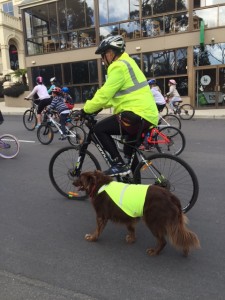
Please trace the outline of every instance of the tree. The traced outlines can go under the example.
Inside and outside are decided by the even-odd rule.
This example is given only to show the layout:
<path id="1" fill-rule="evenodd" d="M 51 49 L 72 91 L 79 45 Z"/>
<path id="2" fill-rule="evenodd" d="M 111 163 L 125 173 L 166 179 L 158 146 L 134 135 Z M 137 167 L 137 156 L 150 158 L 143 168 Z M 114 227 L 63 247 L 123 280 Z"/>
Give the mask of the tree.
<path id="1" fill-rule="evenodd" d="M 9 74 L 12 75 L 12 76 L 17 78 L 18 79 L 22 78 L 20 79 L 22 79 L 22 83 L 23 85 L 27 85 L 27 77 L 26 79 L 27 70 L 25 69 L 18 69 L 13 72 Z"/>

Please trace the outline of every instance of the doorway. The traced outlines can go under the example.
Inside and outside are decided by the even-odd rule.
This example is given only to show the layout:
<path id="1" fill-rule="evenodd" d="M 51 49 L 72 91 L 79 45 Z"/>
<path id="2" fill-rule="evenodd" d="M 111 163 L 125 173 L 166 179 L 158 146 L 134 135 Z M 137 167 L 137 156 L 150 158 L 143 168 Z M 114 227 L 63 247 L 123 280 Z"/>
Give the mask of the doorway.
<path id="1" fill-rule="evenodd" d="M 216 108 L 225 107 L 225 67 L 221 67 L 217 66 L 212 68 L 196 69 L 196 80 L 195 91 L 196 97 L 195 104 L 196 108 Z"/>

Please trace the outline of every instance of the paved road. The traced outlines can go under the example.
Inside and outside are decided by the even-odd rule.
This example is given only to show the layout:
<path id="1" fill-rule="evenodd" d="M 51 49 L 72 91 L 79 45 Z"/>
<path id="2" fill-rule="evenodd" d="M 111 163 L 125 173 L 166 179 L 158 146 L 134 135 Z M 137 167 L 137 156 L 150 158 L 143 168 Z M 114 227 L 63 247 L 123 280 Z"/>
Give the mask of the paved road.
<path id="1" fill-rule="evenodd" d="M 201 242 L 202 250 L 195 251 L 186 259 L 168 245 L 159 257 L 148 257 L 145 252 L 146 248 L 155 242 L 151 234 L 141 222 L 137 229 L 137 242 L 129 247 L 124 240 L 126 229 L 117 225 L 109 224 L 98 243 L 87 243 L 83 236 L 95 227 L 95 216 L 89 201 L 81 202 L 70 201 L 62 198 L 52 187 L 48 177 L 48 165 L 50 157 L 61 145 L 67 145 L 66 141 L 60 142 L 56 138 L 50 146 L 39 145 L 34 132 L 29 132 L 24 129 L 20 117 L 6 116 L 5 122 L 0 128 L 1 132 L 13 133 L 22 141 L 20 155 L 14 160 L 0 159 L 1 176 L 0 229 L 0 300 L 36 299 L 41 300 L 60 299 L 97 299 L 101 300 L 130 299 L 158 299 L 172 300 L 189 299 L 225 299 L 224 285 L 225 279 L 224 241 L 225 223 L 224 181 L 225 147 L 225 120 L 199 120 L 183 122 L 183 130 L 187 139 L 187 146 L 182 156 L 195 170 L 199 179 L 200 189 L 199 198 L 195 206 L 188 214 L 191 229 L 197 233 Z"/>

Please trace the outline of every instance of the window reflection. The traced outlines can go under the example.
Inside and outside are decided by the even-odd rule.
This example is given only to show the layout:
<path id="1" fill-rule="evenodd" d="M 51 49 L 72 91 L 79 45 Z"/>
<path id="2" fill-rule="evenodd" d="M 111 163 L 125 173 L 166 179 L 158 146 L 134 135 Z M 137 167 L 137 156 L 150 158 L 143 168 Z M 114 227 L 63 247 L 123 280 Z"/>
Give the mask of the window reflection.
<path id="1" fill-rule="evenodd" d="M 144 66 L 143 71 L 147 78 L 148 77 L 166 76 L 170 75 L 185 74 L 187 73 L 187 50 L 186 48 L 182 48 L 182 49 L 163 51 L 152 53 L 145 53 L 143 56 L 143 64 Z"/>
<path id="2" fill-rule="evenodd" d="M 220 8 L 219 6 L 219 26 L 225 26 L 225 6 L 221 6 Z"/>
<path id="3" fill-rule="evenodd" d="M 134 55 L 131 54 L 130 56 L 133 58 L 139 67 L 140 69 L 141 67 L 141 59 L 140 55 L 132 54 Z"/>
<path id="4" fill-rule="evenodd" d="M 146 37 L 151 37 L 155 36 L 160 35 L 162 30 L 163 30 L 163 18 L 161 17 L 157 17 L 159 18 L 144 19 L 142 22 L 142 26 L 143 36 Z"/>
<path id="5" fill-rule="evenodd" d="M 225 64 L 225 43 L 217 43 L 219 44 L 209 45 L 205 45 L 205 49 L 202 53 L 202 51 L 200 51 L 199 46 L 195 46 L 194 49 L 194 65 L 197 66 L 212 65 L 216 65 Z"/>
<path id="6" fill-rule="evenodd" d="M 139 22 L 133 21 L 134 22 L 129 22 L 111 25 L 112 26 L 104 26 L 100 27 L 100 40 L 104 39 L 105 38 L 110 35 L 115 35 L 119 34 L 123 36 L 125 40 L 136 38 L 140 38 L 142 36 L 141 29 Z"/>
<path id="7" fill-rule="evenodd" d="M 25 16 L 26 38 L 28 39 L 27 44 L 29 48 L 27 49 L 28 55 L 31 55 L 43 53 L 81 47 L 95 46 L 95 30 L 93 26 L 94 24 L 94 0 L 79 1 L 77 0 L 59 0 L 59 1 L 43 5 L 39 5 L 25 10 Z M 81 28 L 86 28 L 81 32 L 73 29 L 78 29 Z M 37 36 L 42 39 L 37 40 Z"/>
<path id="8" fill-rule="evenodd" d="M 196 8 L 208 6 L 219 4 L 224 4 L 224 0 L 194 0 L 194 8 Z"/>
<path id="9" fill-rule="evenodd" d="M 216 27 L 217 25 L 217 19 L 218 21 L 217 12 L 217 7 L 212 8 L 199 10 L 197 10 L 195 11 L 194 16 L 196 16 L 200 19 L 203 19 L 205 24 L 205 27 L 208 28 Z M 196 30 L 195 26 L 194 24 L 194 27 Z"/>

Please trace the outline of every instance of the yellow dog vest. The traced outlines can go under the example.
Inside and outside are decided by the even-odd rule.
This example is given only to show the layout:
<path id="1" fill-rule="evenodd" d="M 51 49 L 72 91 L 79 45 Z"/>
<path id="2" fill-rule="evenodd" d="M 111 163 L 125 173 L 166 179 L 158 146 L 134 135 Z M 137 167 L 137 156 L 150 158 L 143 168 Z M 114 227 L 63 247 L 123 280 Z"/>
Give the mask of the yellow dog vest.
<path id="1" fill-rule="evenodd" d="M 133 184 L 127 184 L 119 182 L 113 181 L 108 184 L 103 186 L 99 189 L 98 194 L 99 194 L 104 191 L 106 192 L 115 203 L 118 206 L 128 215 L 132 217 L 138 217 L 143 216 L 143 206 L 144 206 L 147 189 L 149 188 L 149 185 Z"/>

